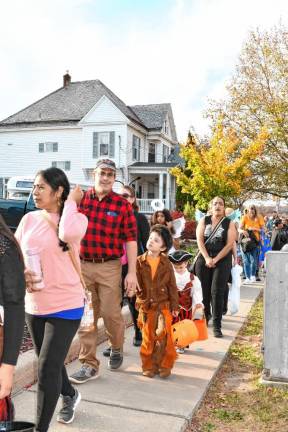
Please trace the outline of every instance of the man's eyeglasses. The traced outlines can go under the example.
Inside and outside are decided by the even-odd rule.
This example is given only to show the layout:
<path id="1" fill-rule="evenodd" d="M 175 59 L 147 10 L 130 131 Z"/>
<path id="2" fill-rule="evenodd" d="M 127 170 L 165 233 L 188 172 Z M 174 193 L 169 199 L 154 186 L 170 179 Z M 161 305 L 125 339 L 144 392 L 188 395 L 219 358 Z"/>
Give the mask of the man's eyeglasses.
<path id="1" fill-rule="evenodd" d="M 126 199 L 131 198 L 132 198 L 132 196 L 126 193 L 121 194 L 122 197 Z"/>

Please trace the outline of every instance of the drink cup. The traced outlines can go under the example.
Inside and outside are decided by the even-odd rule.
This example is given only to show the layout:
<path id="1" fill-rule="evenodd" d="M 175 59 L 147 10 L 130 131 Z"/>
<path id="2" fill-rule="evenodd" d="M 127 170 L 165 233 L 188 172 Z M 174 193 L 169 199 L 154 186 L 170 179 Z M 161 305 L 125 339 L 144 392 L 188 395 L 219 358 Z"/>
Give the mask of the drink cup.
<path id="1" fill-rule="evenodd" d="M 31 249 L 26 249 L 24 253 L 26 268 L 34 272 L 37 277 L 42 280 L 40 282 L 33 284 L 33 289 L 38 290 L 40 290 L 44 288 L 43 275 L 42 271 L 41 264 L 39 249 L 37 248 L 29 248 Z"/>

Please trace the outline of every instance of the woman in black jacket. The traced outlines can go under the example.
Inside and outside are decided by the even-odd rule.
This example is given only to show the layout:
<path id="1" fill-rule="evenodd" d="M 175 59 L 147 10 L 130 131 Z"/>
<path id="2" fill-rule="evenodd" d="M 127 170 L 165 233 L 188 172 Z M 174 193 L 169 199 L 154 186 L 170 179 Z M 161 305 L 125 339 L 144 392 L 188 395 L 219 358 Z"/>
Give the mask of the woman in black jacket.
<path id="1" fill-rule="evenodd" d="M 142 255 L 146 250 L 146 244 L 148 240 L 149 236 L 150 228 L 148 221 L 145 215 L 139 212 L 139 208 L 136 199 L 135 189 L 132 187 L 127 185 L 122 187 L 120 194 L 132 205 L 137 223 L 137 236 L 138 256 Z M 128 297 L 128 304 L 131 315 L 132 316 L 135 333 L 133 340 L 133 346 L 140 346 L 142 342 L 142 337 L 141 332 L 137 326 L 138 312 L 135 308 L 136 295 L 132 297 Z M 124 280 L 128 270 L 127 264 L 122 265 L 122 280 Z"/>
<path id="2" fill-rule="evenodd" d="M 138 249 L 137 256 L 142 255 L 146 250 L 146 244 L 149 238 L 150 228 L 149 223 L 145 215 L 139 212 L 139 208 L 136 199 L 135 189 L 132 186 L 124 185 L 121 189 L 119 193 L 121 195 L 132 205 L 137 223 L 137 243 Z M 142 336 L 141 332 L 138 327 L 137 322 L 138 316 L 138 312 L 135 308 L 136 296 L 131 297 L 127 297 L 129 309 L 132 317 L 135 332 L 133 340 L 133 346 L 141 346 L 142 340 Z M 122 262 L 122 290 L 123 296 L 125 292 L 123 282 L 127 274 L 128 268 L 127 259 L 125 263 L 125 253 L 121 260 Z M 103 356 L 110 356 L 110 346 L 103 351 Z"/>
<path id="3" fill-rule="evenodd" d="M 2 359 L 0 369 L 0 399 L 4 398 L 10 394 L 12 388 L 14 371 L 21 345 L 24 327 L 24 305 L 25 289 L 24 266 L 22 254 L 17 242 L 14 236 L 5 223 L 0 215 L 0 310 L 2 321 L 4 324 L 4 338 Z"/>

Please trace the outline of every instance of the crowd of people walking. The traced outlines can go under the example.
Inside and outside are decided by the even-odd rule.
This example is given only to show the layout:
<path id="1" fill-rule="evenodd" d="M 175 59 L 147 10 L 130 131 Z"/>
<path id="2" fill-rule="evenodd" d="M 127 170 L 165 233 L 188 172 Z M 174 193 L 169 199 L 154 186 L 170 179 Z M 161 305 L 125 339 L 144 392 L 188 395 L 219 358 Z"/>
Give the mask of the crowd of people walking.
<path id="1" fill-rule="evenodd" d="M 118 370 L 123 362 L 124 322 L 121 310 L 125 299 L 128 303 L 134 326 L 133 346 L 139 347 L 143 377 L 151 378 L 158 376 L 163 379 L 169 378 L 178 354 L 185 354 L 185 347 L 176 350 L 172 338 L 172 325 L 186 319 L 192 320 L 197 308 L 205 314 L 207 325 L 211 320 L 215 338 L 223 337 L 222 318 L 227 311 L 227 299 L 232 266 L 243 260 L 245 284 L 255 283 L 266 249 L 280 250 L 288 240 L 288 219 L 275 214 L 270 218 L 261 216 L 254 205 L 250 205 L 238 223 L 230 219 L 223 197 L 214 197 L 207 214 L 198 223 L 196 234 L 199 251 L 190 269 L 191 253 L 180 249 L 180 240 L 176 236 L 170 211 L 163 209 L 155 212 L 149 225 L 147 217 L 139 212 L 134 187 L 124 185 L 117 193 L 112 189 L 116 178 L 116 164 L 111 159 L 99 159 L 94 170 L 94 187 L 85 192 L 78 187 L 71 191 L 69 182 L 64 172 L 57 168 L 50 168 L 38 172 L 34 180 L 33 197 L 38 210 L 24 215 L 14 237 L 0 217 L 0 303 L 4 314 L 4 348 L 0 370 L 0 400 L 11 393 L 13 372 L 19 352 L 24 323 L 24 296 L 26 283 L 25 309 L 26 319 L 38 359 L 38 375 L 36 431 L 44 432 L 48 430 L 60 394 L 62 399 L 62 406 L 57 416 L 57 421 L 68 424 L 73 421 L 76 408 L 82 397 L 76 386 L 99 377 L 100 358 L 96 355 L 99 317 L 103 319 L 110 345 L 102 352 L 108 359 L 107 368 L 112 371 Z M 79 369 L 68 378 L 64 362 L 73 338 L 77 332 L 80 340 Z M 80 324 L 88 298 L 90 298 L 93 318 L 89 326 Z"/>

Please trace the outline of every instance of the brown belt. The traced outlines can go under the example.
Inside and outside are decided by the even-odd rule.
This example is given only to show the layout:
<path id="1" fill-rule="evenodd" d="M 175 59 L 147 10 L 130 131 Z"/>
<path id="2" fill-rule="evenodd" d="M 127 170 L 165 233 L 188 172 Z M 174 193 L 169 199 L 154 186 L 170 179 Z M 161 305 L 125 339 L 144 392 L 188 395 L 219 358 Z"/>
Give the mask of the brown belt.
<path id="1" fill-rule="evenodd" d="M 120 259 L 116 257 L 112 257 L 96 258 L 84 258 L 80 257 L 80 260 L 86 262 L 98 263 L 102 263 L 112 260 Z"/>

